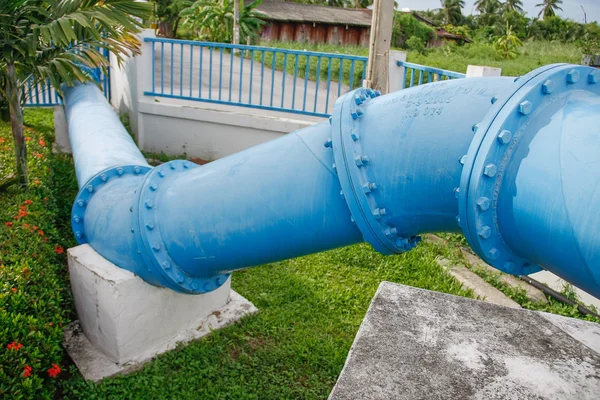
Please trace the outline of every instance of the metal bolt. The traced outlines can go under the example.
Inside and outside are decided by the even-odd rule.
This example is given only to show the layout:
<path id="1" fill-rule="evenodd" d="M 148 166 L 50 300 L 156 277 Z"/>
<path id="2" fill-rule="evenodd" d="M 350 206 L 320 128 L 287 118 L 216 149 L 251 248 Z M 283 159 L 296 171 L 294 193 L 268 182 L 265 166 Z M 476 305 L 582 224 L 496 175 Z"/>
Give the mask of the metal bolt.
<path id="1" fill-rule="evenodd" d="M 456 187 L 458 188 L 454 188 L 453 191 L 456 199 L 457 198 L 458 200 L 460 192 L 460 188 Z"/>
<path id="2" fill-rule="evenodd" d="M 171 268 L 171 263 L 168 261 L 164 261 L 162 264 L 163 269 L 167 270 Z"/>
<path id="3" fill-rule="evenodd" d="M 524 101 L 519 104 L 519 110 L 520 114 L 525 115 L 529 114 L 530 113 L 532 109 L 532 105 L 531 102 L 527 101 Z"/>
<path id="4" fill-rule="evenodd" d="M 598 76 L 596 72 L 594 71 L 593 71 L 589 73 L 588 78 L 588 83 L 593 84 L 597 83 L 598 79 Z"/>
<path id="5" fill-rule="evenodd" d="M 117 168 L 117 174 L 120 176 L 122 176 L 124 172 L 123 168 L 119 168 L 121 167 Z"/>
<path id="6" fill-rule="evenodd" d="M 512 137 L 512 136 L 511 132 L 507 130 L 502 130 L 498 135 L 497 139 L 500 144 L 507 144 L 511 141 Z"/>
<path id="7" fill-rule="evenodd" d="M 192 284 L 190 285 L 192 290 L 197 291 L 198 287 L 198 284 L 196 282 L 192 282 L 194 283 L 190 283 Z"/>
<path id="8" fill-rule="evenodd" d="M 330 125 L 332 125 L 332 118 L 331 115 L 328 119 Z"/>
<path id="9" fill-rule="evenodd" d="M 105 182 L 109 179 L 108 178 L 106 174 L 101 174 L 100 179 L 103 181 L 101 182 Z"/>
<path id="10" fill-rule="evenodd" d="M 367 96 L 363 93 L 361 93 L 360 98 L 363 102 L 366 100 L 367 100 Z"/>
<path id="11" fill-rule="evenodd" d="M 373 210 L 373 216 L 378 219 L 379 218 L 382 216 L 384 216 L 386 213 L 386 209 L 384 208 L 375 208 L 377 209 Z"/>
<path id="12" fill-rule="evenodd" d="M 356 165 L 360 167 L 369 163 L 369 159 L 368 156 L 364 155 L 360 156 L 356 155 L 358 156 L 355 156 L 355 161 Z"/>
<path id="13" fill-rule="evenodd" d="M 494 248 L 492 248 L 488 253 L 488 258 L 491 260 L 497 260 L 501 253 L 498 249 Z"/>
<path id="14" fill-rule="evenodd" d="M 461 220 L 459 215 L 458 214 L 455 218 L 456 221 L 459 226 L 460 226 Z"/>
<path id="15" fill-rule="evenodd" d="M 134 174 L 139 174 L 141 171 L 140 167 L 136 166 L 135 166 L 133 170 L 134 172 Z"/>
<path id="16" fill-rule="evenodd" d="M 332 169 L 335 171 L 333 172 L 337 172 L 336 165 L 334 162 L 332 165 Z"/>
<path id="17" fill-rule="evenodd" d="M 492 164 L 489 164 L 484 167 L 484 175 L 488 177 L 493 177 L 496 175 L 497 171 L 497 169 L 496 165 Z"/>
<path id="18" fill-rule="evenodd" d="M 391 237 L 397 235 L 397 228 L 395 227 L 387 227 L 386 229 L 385 227 L 384 233 L 386 236 Z"/>
<path id="19" fill-rule="evenodd" d="M 495 96 L 494 95 L 491 99 L 491 104 L 495 104 L 496 100 L 497 102 L 497 97 Z"/>
<path id="20" fill-rule="evenodd" d="M 149 230 L 153 230 L 154 228 L 154 224 L 150 223 L 148 223 L 147 225 L 146 223 L 146 228 Z"/>
<path id="21" fill-rule="evenodd" d="M 569 84 L 573 84 L 577 82 L 579 79 L 580 75 L 579 71 L 575 69 L 572 69 L 568 72 L 567 77 L 567 81 Z"/>
<path id="22" fill-rule="evenodd" d="M 554 82 L 551 80 L 547 80 L 543 83 L 542 88 L 542 90 L 544 94 L 550 94 L 553 92 L 554 88 Z"/>
<path id="23" fill-rule="evenodd" d="M 94 187 L 92 185 L 88 185 L 86 188 L 87 191 L 91 193 L 94 191 Z"/>
<path id="24" fill-rule="evenodd" d="M 73 219 L 75 223 L 79 223 L 81 220 L 79 216 L 75 215 L 73 218 Z"/>
<path id="25" fill-rule="evenodd" d="M 375 97 L 377 97 L 381 96 L 381 92 L 380 90 L 376 90 L 375 93 Z"/>
<path id="26" fill-rule="evenodd" d="M 354 97 L 356 105 L 360 105 L 364 102 L 363 101 L 360 96 L 357 95 Z"/>
<path id="27" fill-rule="evenodd" d="M 188 169 L 189 168 L 189 164 L 187 162 L 183 162 L 183 167 L 184 169 Z"/>
<path id="28" fill-rule="evenodd" d="M 84 207 L 85 205 L 85 204 L 84 200 L 81 199 L 77 201 L 78 206 L 80 207 Z"/>
<path id="29" fill-rule="evenodd" d="M 151 191 L 156 191 L 158 188 L 156 184 L 151 184 L 149 187 Z"/>
<path id="30" fill-rule="evenodd" d="M 169 166 L 171 170 L 175 170 L 176 166 L 175 163 L 171 162 L 170 164 L 169 162 Z"/>
<path id="31" fill-rule="evenodd" d="M 340 190 L 340 195 L 343 199 L 344 198 L 344 194 L 342 190 Z"/>
<path id="32" fill-rule="evenodd" d="M 78 232 L 75 232 L 75 236 L 77 239 L 81 239 L 83 235 L 80 231 L 76 231 Z"/>
<path id="33" fill-rule="evenodd" d="M 479 127 L 479 124 L 475 124 L 472 126 L 472 130 L 475 134 L 476 133 Z"/>
<path id="34" fill-rule="evenodd" d="M 408 240 L 405 238 L 397 238 L 395 242 L 396 246 L 400 248 L 406 249 L 407 243 L 408 245 Z"/>
<path id="35" fill-rule="evenodd" d="M 352 111 L 351 114 L 352 118 L 355 120 L 357 119 L 364 114 L 361 108 L 357 108 L 356 111 Z"/>
<path id="36" fill-rule="evenodd" d="M 223 284 L 224 282 L 223 277 L 220 276 L 216 278 L 216 284 L 219 286 Z"/>
<path id="37" fill-rule="evenodd" d="M 159 251 L 161 248 L 161 247 L 160 243 L 156 242 L 155 241 L 152 245 L 152 249 L 155 251 Z"/>
<path id="38" fill-rule="evenodd" d="M 478 208 L 482 211 L 486 211 L 490 206 L 490 199 L 486 197 L 482 197 L 477 200 L 477 204 Z"/>
<path id="39" fill-rule="evenodd" d="M 332 141 L 333 140 L 329 139 L 328 140 L 324 142 L 324 147 L 329 148 L 333 147 L 332 146 Z"/>
<path id="40" fill-rule="evenodd" d="M 153 201 L 151 200 L 147 200 L 145 203 L 146 208 L 148 209 L 152 209 L 153 207 Z"/>
<path id="41" fill-rule="evenodd" d="M 182 273 L 178 273 L 176 277 L 176 280 L 178 283 L 182 283 L 184 281 L 184 277 Z"/>
<path id="42" fill-rule="evenodd" d="M 164 177 L 165 175 L 164 171 L 160 170 L 158 173 L 158 174 L 160 177 Z"/>
<path id="43" fill-rule="evenodd" d="M 354 131 L 352 132 L 351 133 L 351 138 L 355 141 L 357 141 L 360 137 L 358 133 Z"/>
<path id="44" fill-rule="evenodd" d="M 204 287 L 204 291 L 206 291 L 207 292 L 211 290 L 211 284 L 208 282 L 206 282 L 203 287 Z"/>
<path id="45" fill-rule="evenodd" d="M 377 187 L 376 183 L 372 182 L 369 182 L 363 185 L 363 189 L 365 193 L 369 193 L 372 191 L 377 189 Z"/>
<path id="46" fill-rule="evenodd" d="M 467 156 L 465 155 L 464 155 L 460 157 L 459 161 L 461 165 L 464 165 L 466 161 Z"/>
<path id="47" fill-rule="evenodd" d="M 488 226 L 482 226 L 478 231 L 478 235 L 484 239 L 486 239 L 490 237 L 491 233 L 491 228 Z"/>

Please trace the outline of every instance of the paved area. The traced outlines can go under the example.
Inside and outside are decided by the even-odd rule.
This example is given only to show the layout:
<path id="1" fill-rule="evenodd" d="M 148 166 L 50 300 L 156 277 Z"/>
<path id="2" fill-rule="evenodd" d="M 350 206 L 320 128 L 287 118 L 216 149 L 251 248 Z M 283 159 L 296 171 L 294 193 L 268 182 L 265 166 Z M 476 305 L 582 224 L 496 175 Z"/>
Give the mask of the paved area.
<path id="1" fill-rule="evenodd" d="M 329 400 L 420 399 L 521 399 L 552 400 L 563 399 L 596 400 L 600 391 L 600 324 L 543 313 L 506 307 L 475 300 L 410 287 L 387 282 L 383 282 L 377 291 L 348 356 L 345 366 L 330 396 Z"/>
<path id="2" fill-rule="evenodd" d="M 191 98 L 200 98 L 225 101 L 235 103 L 248 103 L 270 107 L 294 109 L 322 113 L 331 113 L 338 95 L 349 91 L 349 86 L 335 82 L 328 83 L 321 81 L 318 86 L 315 81 L 306 80 L 298 75 L 294 80 L 294 74 L 272 69 L 258 62 L 216 49 L 212 50 L 188 45 L 180 46 L 156 43 L 154 52 L 155 64 L 154 78 L 155 92 Z M 297 118 L 304 119 L 302 114 L 292 114 Z M 253 113 L 263 110 L 249 109 Z M 287 59 L 292 62 L 292 56 Z M 361 84 L 357 81 L 354 86 Z"/>

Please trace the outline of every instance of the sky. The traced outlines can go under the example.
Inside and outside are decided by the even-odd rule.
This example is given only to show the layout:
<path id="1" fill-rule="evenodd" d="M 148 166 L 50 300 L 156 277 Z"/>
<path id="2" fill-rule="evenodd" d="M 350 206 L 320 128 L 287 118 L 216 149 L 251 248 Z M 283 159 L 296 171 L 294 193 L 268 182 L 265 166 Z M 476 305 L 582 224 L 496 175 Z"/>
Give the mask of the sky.
<path id="1" fill-rule="evenodd" d="M 558 11 L 559 15 L 573 20 L 579 22 L 584 22 L 584 15 L 581 6 L 586 10 L 588 22 L 596 21 L 600 21 L 600 0 L 563 0 L 561 7 L 564 11 Z M 414 10 L 423 10 L 440 8 L 440 0 L 396 0 L 398 4 L 398 9 L 407 8 Z M 522 0 L 525 11 L 530 18 L 537 16 L 541 8 L 534 6 L 542 2 L 542 0 Z M 473 5 L 476 0 L 465 0 L 465 7 L 462 14 L 470 14 L 476 12 Z"/>

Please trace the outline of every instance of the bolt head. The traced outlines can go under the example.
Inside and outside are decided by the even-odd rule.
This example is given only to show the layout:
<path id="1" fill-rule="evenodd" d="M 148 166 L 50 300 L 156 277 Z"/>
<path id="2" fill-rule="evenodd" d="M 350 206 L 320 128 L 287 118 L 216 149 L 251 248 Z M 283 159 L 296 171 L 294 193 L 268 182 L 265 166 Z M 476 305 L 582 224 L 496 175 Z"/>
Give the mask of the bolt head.
<path id="1" fill-rule="evenodd" d="M 497 102 L 497 97 L 495 96 L 491 98 L 491 104 L 495 104 L 496 100 Z"/>
<path id="2" fill-rule="evenodd" d="M 490 237 L 491 233 L 491 228 L 488 226 L 483 226 L 478 230 L 478 234 L 481 238 L 486 239 L 487 239 Z"/>
<path id="3" fill-rule="evenodd" d="M 159 251 L 161 248 L 161 247 L 160 243 L 156 242 L 155 241 L 152 245 L 152 249 L 155 251 Z"/>
<path id="4" fill-rule="evenodd" d="M 223 277 L 220 276 L 216 278 L 216 283 L 219 287 L 221 285 L 226 281 L 223 278 Z"/>
<path id="5" fill-rule="evenodd" d="M 455 218 L 456 221 L 459 226 L 460 226 L 461 220 L 459 215 L 458 214 Z"/>
<path id="6" fill-rule="evenodd" d="M 543 83 L 542 88 L 542 90 L 544 94 L 550 94 L 553 92 L 554 88 L 554 82 L 551 80 L 547 80 Z"/>
<path id="7" fill-rule="evenodd" d="M 156 191 L 158 188 L 159 187 L 155 184 L 151 184 L 149 187 L 151 191 Z"/>
<path id="8" fill-rule="evenodd" d="M 568 72 L 567 77 L 567 81 L 569 84 L 573 84 L 577 82 L 579 79 L 580 75 L 579 71 L 575 69 L 572 69 Z"/>
<path id="9" fill-rule="evenodd" d="M 158 174 L 160 177 L 164 177 L 165 175 L 164 171 L 160 170 L 158 173 Z"/>
<path id="10" fill-rule="evenodd" d="M 85 205 L 85 204 L 84 200 L 81 199 L 77 201 L 78 206 L 80 207 L 84 207 Z"/>
<path id="11" fill-rule="evenodd" d="M 459 198 L 460 192 L 460 188 L 456 187 L 458 188 L 454 188 L 453 190 L 455 198 Z"/>
<path id="12" fill-rule="evenodd" d="M 362 97 L 357 95 L 354 97 L 356 105 L 361 105 L 363 102 L 364 101 L 360 98 Z"/>
<path id="13" fill-rule="evenodd" d="M 136 166 L 135 166 L 133 170 L 134 172 L 134 174 L 139 174 L 141 171 L 140 167 Z"/>
<path id="14" fill-rule="evenodd" d="M 494 248 L 493 248 L 489 250 L 488 254 L 488 258 L 493 261 L 494 260 L 498 259 L 501 253 L 498 249 Z"/>
<path id="15" fill-rule="evenodd" d="M 169 163 L 169 166 L 171 170 L 175 170 L 176 166 L 175 163 L 171 163 L 173 162 Z"/>
<path id="16" fill-rule="evenodd" d="M 176 280 L 178 283 L 182 283 L 184 281 L 184 277 L 182 273 L 178 273 L 176 279 Z"/>
<path id="17" fill-rule="evenodd" d="M 475 134 L 479 128 L 479 124 L 475 124 L 472 126 L 472 130 Z"/>
<path id="18" fill-rule="evenodd" d="M 188 169 L 189 168 L 189 164 L 187 162 L 183 162 L 183 164 L 182 164 L 184 169 Z"/>
<path id="19" fill-rule="evenodd" d="M 355 141 L 357 141 L 360 137 L 358 133 L 353 131 L 351 134 L 351 138 Z"/>
<path id="20" fill-rule="evenodd" d="M 76 231 L 78 232 L 75 232 L 75 236 L 77 239 L 81 239 L 83 235 L 80 231 Z"/>
<path id="21" fill-rule="evenodd" d="M 149 230 L 153 230 L 154 228 L 154 224 L 150 223 L 148 223 L 147 225 L 146 223 L 146 228 Z"/>
<path id="22" fill-rule="evenodd" d="M 124 171 L 123 168 L 117 168 L 117 173 L 119 176 L 123 175 Z"/>
<path id="23" fill-rule="evenodd" d="M 152 209 L 153 207 L 153 201 L 151 200 L 147 200 L 145 203 L 146 208 L 148 209 Z"/>
<path id="24" fill-rule="evenodd" d="M 599 79 L 596 71 L 593 71 L 589 73 L 588 78 L 588 83 L 593 84 L 597 83 Z"/>
<path id="25" fill-rule="evenodd" d="M 79 223 L 81 220 L 79 216 L 75 215 L 73 218 L 73 219 L 75 223 Z"/>
<path id="26" fill-rule="evenodd" d="M 495 176 L 497 172 L 497 168 L 495 164 L 489 164 L 484 167 L 484 175 L 488 177 L 493 177 Z"/>
<path id="27" fill-rule="evenodd" d="M 465 155 L 464 155 L 460 157 L 459 161 L 461 165 L 464 165 L 466 161 L 467 156 Z"/>
<path id="28" fill-rule="evenodd" d="M 88 185 L 86 188 L 87 191 L 91 193 L 94 191 L 94 187 L 92 185 Z"/>
<path id="29" fill-rule="evenodd" d="M 385 227 L 384 234 L 388 237 L 392 237 L 396 235 L 397 233 L 397 229 L 394 227 L 387 227 L 386 229 Z"/>
<path id="30" fill-rule="evenodd" d="M 511 141 L 512 137 L 512 136 L 511 132 L 507 130 L 504 130 L 499 133 L 497 138 L 499 143 L 502 144 L 507 144 Z"/>
<path id="31" fill-rule="evenodd" d="M 519 113 L 523 115 L 528 115 L 532 110 L 532 106 L 531 102 L 527 101 L 524 101 L 519 104 Z"/>
<path id="32" fill-rule="evenodd" d="M 100 177 L 102 182 L 106 182 L 108 179 L 107 175 L 105 174 L 101 174 L 101 176 Z"/>
<path id="33" fill-rule="evenodd" d="M 477 200 L 477 204 L 478 208 L 482 211 L 487 211 L 485 210 L 489 209 L 491 203 L 489 198 L 485 197 L 482 197 Z"/>
<path id="34" fill-rule="evenodd" d="M 328 140 L 324 142 L 324 147 L 329 148 L 333 147 L 332 146 L 332 141 L 333 140 L 329 139 Z"/>
<path id="35" fill-rule="evenodd" d="M 171 267 L 171 265 L 169 261 L 164 261 L 162 264 L 163 269 L 170 269 Z"/>
<path id="36" fill-rule="evenodd" d="M 369 159 L 368 156 L 364 155 L 362 157 L 361 155 L 361 160 L 364 164 L 368 164 L 369 163 Z"/>

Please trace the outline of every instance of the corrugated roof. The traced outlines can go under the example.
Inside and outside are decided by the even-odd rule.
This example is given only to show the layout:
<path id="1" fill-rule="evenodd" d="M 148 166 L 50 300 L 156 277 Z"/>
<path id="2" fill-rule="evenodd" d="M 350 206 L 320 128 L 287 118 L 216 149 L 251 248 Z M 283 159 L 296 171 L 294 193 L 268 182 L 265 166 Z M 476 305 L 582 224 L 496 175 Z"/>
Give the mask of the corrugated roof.
<path id="1" fill-rule="evenodd" d="M 371 25 L 372 10 L 364 9 L 356 9 L 332 7 L 309 4 L 303 4 L 291 2 L 271 0 L 266 0 L 255 9 L 264 15 L 266 20 L 313 23 L 334 24 L 370 27 Z"/>

